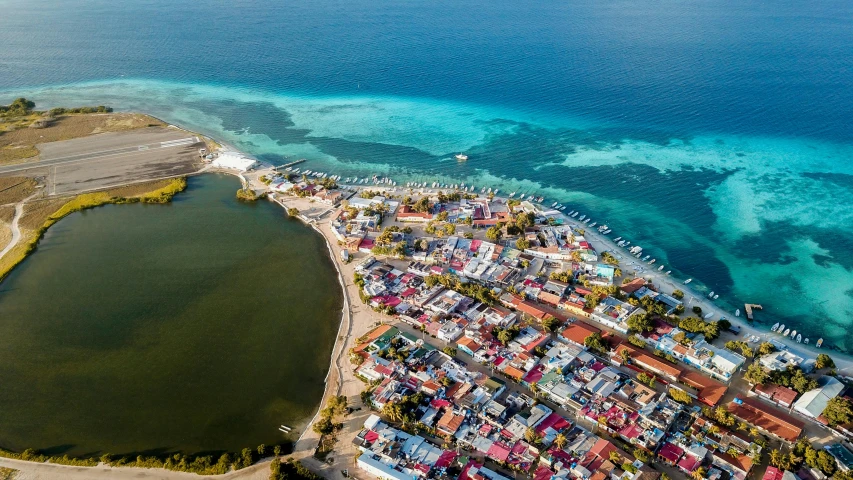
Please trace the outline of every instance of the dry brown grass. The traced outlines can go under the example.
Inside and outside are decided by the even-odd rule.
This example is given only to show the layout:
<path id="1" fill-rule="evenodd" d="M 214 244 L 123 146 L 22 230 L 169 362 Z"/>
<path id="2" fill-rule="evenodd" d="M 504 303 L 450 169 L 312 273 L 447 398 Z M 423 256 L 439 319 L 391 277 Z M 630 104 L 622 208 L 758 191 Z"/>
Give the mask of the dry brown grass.
<path id="1" fill-rule="evenodd" d="M 10 242 L 12 237 L 11 226 L 11 222 L 14 217 L 15 209 L 13 206 L 2 206 L 0 209 L 0 251 Z"/>
<path id="2" fill-rule="evenodd" d="M 15 211 L 15 207 L 10 205 L 11 206 L 0 206 L 0 223 L 10 224 L 14 216 Z"/>
<path id="3" fill-rule="evenodd" d="M 151 126 L 165 126 L 163 122 L 147 115 L 131 113 L 111 113 L 109 114 L 81 114 L 65 115 L 58 117 L 46 128 L 29 128 L 22 126 L 11 131 L 0 131 L 0 164 L 18 163 L 37 157 L 38 151 L 35 144 L 65 140 L 106 132 L 126 131 Z M 28 125 L 34 118 L 23 121 Z"/>
<path id="4" fill-rule="evenodd" d="M 37 183 L 32 178 L 26 177 L 0 177 L 0 205 L 11 204 L 16 203 L 26 198 L 35 192 Z"/>
<path id="5" fill-rule="evenodd" d="M 18 223 L 19 227 L 23 230 L 29 230 L 34 231 L 39 229 L 44 223 L 47 218 L 72 199 L 68 197 L 63 198 L 55 198 L 40 200 L 29 202 L 25 205 L 23 214 Z"/>

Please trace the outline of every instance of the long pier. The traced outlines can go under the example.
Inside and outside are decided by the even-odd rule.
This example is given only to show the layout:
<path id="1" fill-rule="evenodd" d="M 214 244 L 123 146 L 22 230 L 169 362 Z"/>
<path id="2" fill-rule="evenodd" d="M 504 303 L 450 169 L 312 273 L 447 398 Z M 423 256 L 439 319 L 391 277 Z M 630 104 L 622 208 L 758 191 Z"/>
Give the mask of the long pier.
<path id="1" fill-rule="evenodd" d="M 273 169 L 278 173 L 279 169 L 283 169 L 297 165 L 306 161 L 306 159 L 300 159 L 289 163 L 278 166 L 274 166 Z"/>

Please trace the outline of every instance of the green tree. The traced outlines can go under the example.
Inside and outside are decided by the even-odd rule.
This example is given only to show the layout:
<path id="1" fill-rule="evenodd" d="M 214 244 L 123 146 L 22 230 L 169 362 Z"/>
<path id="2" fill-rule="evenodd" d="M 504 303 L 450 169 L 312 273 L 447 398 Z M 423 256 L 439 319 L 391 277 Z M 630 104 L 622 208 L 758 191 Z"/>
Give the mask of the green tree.
<path id="1" fill-rule="evenodd" d="M 829 422 L 831 426 L 849 423 L 853 418 L 853 405 L 847 398 L 839 396 L 831 399 L 824 410 L 823 415 Z"/>
<path id="2" fill-rule="evenodd" d="M 609 351 L 609 345 L 603 338 L 600 333 L 594 332 L 585 338 L 584 343 L 585 346 L 590 349 L 605 354 Z"/>
<path id="3" fill-rule="evenodd" d="M 746 380 L 753 385 L 762 385 L 766 384 L 769 379 L 769 376 L 760 363 L 752 363 L 747 369 L 743 377 Z"/>
<path id="4" fill-rule="evenodd" d="M 672 292 L 672 297 L 673 297 L 680 300 L 683 299 L 684 295 L 683 291 L 677 289 Z"/>
<path id="5" fill-rule="evenodd" d="M 760 357 L 761 356 L 767 355 L 774 352 L 777 348 L 770 342 L 764 342 L 759 345 L 757 352 Z"/>
<path id="6" fill-rule="evenodd" d="M 520 238 L 516 240 L 515 244 L 517 249 L 521 250 L 525 250 L 529 248 L 530 248 L 531 244 L 530 241 L 525 238 Z"/>
<path id="7" fill-rule="evenodd" d="M 817 356 L 815 363 L 815 368 L 819 369 L 828 368 L 835 368 L 835 364 L 831 357 L 826 354 L 822 353 Z"/>
<path id="8" fill-rule="evenodd" d="M 628 318 L 627 322 L 628 328 L 635 332 L 648 332 L 654 330 L 654 323 L 650 315 L 646 314 L 635 314 Z"/>
<path id="9" fill-rule="evenodd" d="M 498 242 L 502 238 L 503 234 L 500 228 L 494 226 L 488 228 L 486 232 L 486 238 L 493 242 Z"/>
<path id="10" fill-rule="evenodd" d="M 671 387 L 668 389 L 668 393 L 671 398 L 677 402 L 687 405 L 692 405 L 692 399 L 689 394 L 683 390 L 676 388 Z"/>

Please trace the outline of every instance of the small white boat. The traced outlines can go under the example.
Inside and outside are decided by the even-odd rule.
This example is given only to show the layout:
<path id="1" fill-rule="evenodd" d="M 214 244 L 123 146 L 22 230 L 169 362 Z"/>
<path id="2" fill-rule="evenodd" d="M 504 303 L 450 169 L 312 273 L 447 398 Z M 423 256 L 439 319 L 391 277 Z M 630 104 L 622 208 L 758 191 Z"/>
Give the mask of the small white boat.
<path id="1" fill-rule="evenodd" d="M 713 298 L 714 294 L 714 291 L 711 291 L 708 296 L 709 298 Z"/>
<path id="2" fill-rule="evenodd" d="M 580 221 L 583 221 L 586 217 L 586 215 L 581 215 L 579 218 Z"/>
<path id="3" fill-rule="evenodd" d="M 661 265 L 658 269 L 658 271 L 662 271 L 664 269 L 664 265 Z"/>
<path id="4" fill-rule="evenodd" d="M 782 335 L 787 337 L 790 333 L 790 328 L 789 328 L 783 331 Z"/>
<path id="5" fill-rule="evenodd" d="M 499 193 L 499 189 L 495 189 L 493 193 L 496 195 Z"/>
<path id="6" fill-rule="evenodd" d="M 740 316 L 740 311 L 738 308 L 735 313 L 735 316 L 738 317 Z"/>
<path id="7" fill-rule="evenodd" d="M 551 208 L 555 208 L 558 204 L 558 202 L 554 202 L 551 206 Z"/>
<path id="8" fill-rule="evenodd" d="M 612 241 L 617 242 L 619 241 L 623 238 L 621 236 L 614 238 L 614 240 Z"/>
<path id="9" fill-rule="evenodd" d="M 649 263 L 649 265 L 651 265 L 655 263 L 656 261 L 656 259 L 652 259 Z"/>
<path id="10" fill-rule="evenodd" d="M 795 330 L 793 330 L 790 335 L 791 340 L 792 339 L 796 339 L 795 338 L 797 334 L 797 331 Z"/>
<path id="11" fill-rule="evenodd" d="M 713 299 L 715 300 L 719 298 L 719 294 L 715 294 L 717 295 L 714 295 Z"/>
<path id="12" fill-rule="evenodd" d="M 799 333 L 796 337 L 797 344 L 798 343 L 802 343 L 802 335 L 800 334 Z"/>
<path id="13" fill-rule="evenodd" d="M 821 348 L 823 342 L 823 338 L 819 338 L 815 345 L 817 348 Z"/>
<path id="14" fill-rule="evenodd" d="M 560 211 L 565 211 L 566 207 L 567 206 L 561 206 L 560 209 Z"/>
<path id="15" fill-rule="evenodd" d="M 591 228 L 595 227 L 597 223 L 598 222 L 594 222 L 588 226 L 590 226 L 590 228 Z"/>
<path id="16" fill-rule="evenodd" d="M 771 327 L 771 331 L 775 333 L 778 329 L 780 325 L 781 324 L 777 322 Z M 735 314 L 739 316 L 739 308 Z"/>
<path id="17" fill-rule="evenodd" d="M 513 198 L 514 197 L 516 192 L 511 192 L 509 196 L 509 198 Z"/>
<path id="18" fill-rule="evenodd" d="M 525 195 L 524 193 L 523 193 L 519 195 L 519 199 L 522 200 L 524 199 Z"/>
<path id="19" fill-rule="evenodd" d="M 606 235 L 612 232 L 610 231 L 612 230 L 608 229 L 604 231 L 603 234 Z"/>
<path id="20" fill-rule="evenodd" d="M 574 218 L 575 216 L 576 218 L 579 212 L 575 212 L 572 216 Z"/>
<path id="21" fill-rule="evenodd" d="M 804 344 L 808 345 L 810 342 L 809 338 L 805 338 L 803 341 Z"/>
<path id="22" fill-rule="evenodd" d="M 460 154 L 455 155 L 455 158 L 458 160 L 463 161 L 468 160 L 468 156 L 460 153 Z"/>
<path id="23" fill-rule="evenodd" d="M 686 280 L 682 283 L 686 285 L 690 283 L 691 281 L 692 283 L 692 278 L 690 278 Z"/>
<path id="24" fill-rule="evenodd" d="M 707 319 L 713 316 L 713 312 L 710 312 L 703 317 L 705 319 Z"/>
<path id="25" fill-rule="evenodd" d="M 671 274 L 671 270 L 669 270 L 665 272 L 666 275 L 670 275 Z"/>

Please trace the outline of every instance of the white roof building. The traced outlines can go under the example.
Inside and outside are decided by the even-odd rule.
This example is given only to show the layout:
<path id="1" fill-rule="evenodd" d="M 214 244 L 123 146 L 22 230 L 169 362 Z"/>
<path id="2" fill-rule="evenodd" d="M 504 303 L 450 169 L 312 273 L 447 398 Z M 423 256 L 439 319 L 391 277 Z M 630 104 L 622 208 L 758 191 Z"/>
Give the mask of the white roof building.
<path id="1" fill-rule="evenodd" d="M 816 418 L 821 415 L 830 400 L 840 394 L 845 388 L 844 384 L 835 378 L 828 376 L 823 376 L 819 381 L 821 386 L 805 393 L 795 402 L 793 408 L 798 412 L 812 418 Z"/>
<path id="2" fill-rule="evenodd" d="M 244 172 L 249 170 L 257 165 L 257 161 L 237 152 L 226 151 L 219 154 L 211 163 L 212 166 L 223 168 L 236 170 L 240 172 Z"/>

